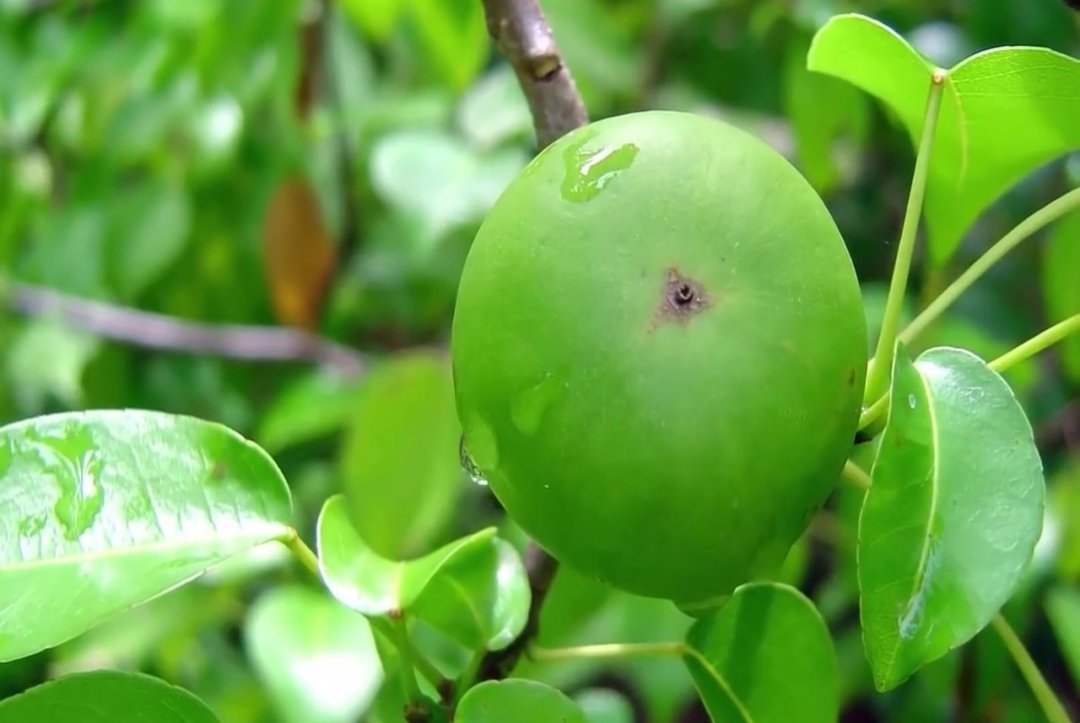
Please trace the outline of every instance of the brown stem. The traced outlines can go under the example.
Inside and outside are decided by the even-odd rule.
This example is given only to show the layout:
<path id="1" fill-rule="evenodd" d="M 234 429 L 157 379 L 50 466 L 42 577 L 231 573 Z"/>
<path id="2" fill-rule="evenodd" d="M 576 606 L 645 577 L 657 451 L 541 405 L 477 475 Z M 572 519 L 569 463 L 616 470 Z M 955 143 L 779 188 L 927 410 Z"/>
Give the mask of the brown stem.
<path id="1" fill-rule="evenodd" d="M 111 339 L 143 347 L 248 360 L 316 363 L 350 376 L 359 375 L 366 370 L 368 360 L 362 353 L 305 331 L 273 327 L 200 323 L 64 294 L 48 288 L 15 282 L 0 287 L 7 305 L 16 312 L 29 316 L 43 317 L 54 316 L 73 327 Z"/>
<path id="2" fill-rule="evenodd" d="M 586 109 L 570 72 L 562 60 L 552 32 L 538 0 L 483 0 L 490 36 L 514 68 L 533 117 L 538 146 L 542 149 L 559 137 L 588 122 Z"/>

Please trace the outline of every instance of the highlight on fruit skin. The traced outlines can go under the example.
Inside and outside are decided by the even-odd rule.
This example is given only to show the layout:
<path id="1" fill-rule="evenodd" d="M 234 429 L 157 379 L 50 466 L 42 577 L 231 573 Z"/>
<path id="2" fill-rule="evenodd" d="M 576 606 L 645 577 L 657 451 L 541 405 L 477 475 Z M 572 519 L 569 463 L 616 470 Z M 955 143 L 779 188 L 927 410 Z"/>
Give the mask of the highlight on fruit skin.
<path id="1" fill-rule="evenodd" d="M 818 195 L 784 158 L 753 136 L 722 122 L 684 112 L 650 111 L 603 119 L 566 135 L 539 154 L 505 190 L 475 237 L 461 280 L 451 337 L 457 406 L 470 456 L 512 518 L 558 560 L 633 593 L 666 598 L 690 606 L 722 597 L 747 579 L 772 575 L 835 484 L 854 438 L 866 364 L 866 328 L 856 275 L 841 236 Z"/>

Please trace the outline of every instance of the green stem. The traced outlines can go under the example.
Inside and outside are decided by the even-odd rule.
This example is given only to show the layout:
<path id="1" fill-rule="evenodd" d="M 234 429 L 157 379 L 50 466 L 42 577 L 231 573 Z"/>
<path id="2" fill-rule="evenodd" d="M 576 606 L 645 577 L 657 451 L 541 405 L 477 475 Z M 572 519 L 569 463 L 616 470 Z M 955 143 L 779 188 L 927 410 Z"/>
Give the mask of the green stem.
<path id="1" fill-rule="evenodd" d="M 400 658 L 402 683 L 407 703 L 415 703 L 421 701 L 421 696 L 415 673 L 414 662 L 415 656 L 408 638 L 405 617 L 390 620 L 389 628 Z"/>
<path id="2" fill-rule="evenodd" d="M 321 580 L 321 573 L 317 556 L 314 553 L 303 541 L 296 530 L 291 528 L 285 537 L 279 539 L 302 565 L 317 578 Z"/>
<path id="3" fill-rule="evenodd" d="M 992 619 L 992 624 L 1032 691 L 1047 719 L 1051 723 L 1072 723 L 1063 706 L 1045 679 L 1019 637 L 1002 615 L 998 614 Z"/>
<path id="4" fill-rule="evenodd" d="M 984 274 L 1021 242 L 1041 229 L 1070 211 L 1080 207 L 1080 187 L 1061 196 L 1027 217 L 998 241 L 953 282 L 931 303 L 900 333 L 899 339 L 907 343 L 919 335 Z"/>
<path id="5" fill-rule="evenodd" d="M 434 689 L 440 690 L 445 681 L 444 676 L 428 661 L 422 656 L 416 654 L 407 637 L 402 640 L 397 631 L 397 626 L 392 619 L 380 616 L 367 618 L 370 626 L 398 650 L 402 644 L 409 646 L 406 654 L 416 671 L 420 673 Z"/>
<path id="6" fill-rule="evenodd" d="M 841 476 L 842 480 L 864 491 L 869 490 L 872 480 L 871 476 L 864 470 L 849 459 L 845 463 Z"/>
<path id="7" fill-rule="evenodd" d="M 477 675 L 486 655 L 486 651 L 480 650 L 474 654 L 461 673 L 458 678 L 455 686 L 453 703 L 455 708 L 460 701 L 461 697 L 473 686 Z"/>
<path id="8" fill-rule="evenodd" d="M 902 310 L 927 184 L 930 160 L 944 85 L 947 76 L 945 71 L 938 69 L 933 73 L 911 187 L 898 246 L 897 256 L 891 281 L 876 351 L 867 379 L 864 400 L 869 401 L 884 393 L 892 363 Z"/>
<path id="9" fill-rule="evenodd" d="M 860 416 L 858 427 L 860 431 L 871 427 L 888 408 L 889 394 L 882 394 L 874 403 L 864 410 Z"/>
<path id="10" fill-rule="evenodd" d="M 681 641 L 673 642 L 643 643 L 620 643 L 589 645 L 552 649 L 537 647 L 529 648 L 528 657 L 537 662 L 553 662 L 569 660 L 641 657 L 678 657 L 686 652 L 686 646 Z"/>
<path id="11" fill-rule="evenodd" d="M 1052 326 L 989 363 L 990 367 L 1000 373 L 1006 371 L 1017 364 L 1057 343 L 1072 333 L 1080 331 L 1080 312 Z"/>

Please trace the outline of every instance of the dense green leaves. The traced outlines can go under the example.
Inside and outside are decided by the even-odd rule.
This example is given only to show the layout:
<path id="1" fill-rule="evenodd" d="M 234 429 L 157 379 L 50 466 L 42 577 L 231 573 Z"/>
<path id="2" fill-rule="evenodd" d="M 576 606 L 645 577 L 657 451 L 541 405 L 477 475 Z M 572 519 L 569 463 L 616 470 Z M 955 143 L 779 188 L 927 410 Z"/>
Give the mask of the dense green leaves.
<path id="1" fill-rule="evenodd" d="M 970 57 L 946 71 L 946 84 L 931 161 L 925 211 L 930 233 L 930 252 L 935 263 L 941 265 L 953 254 L 965 232 L 984 209 L 1024 176 L 1041 165 L 1080 146 L 1080 127 L 1074 120 L 1080 113 L 1080 61 L 1044 48 L 1014 47 L 994 49 Z M 810 69 L 843 78 L 877 97 L 894 112 L 918 146 L 934 66 L 918 54 L 903 38 L 881 23 L 859 15 L 842 15 L 832 19 L 817 34 L 807 59 Z"/>
<path id="2" fill-rule="evenodd" d="M 918 669 L 974 637 L 1012 594 L 1030 561 L 1042 528 L 1044 491 L 1041 463 L 1027 418 L 1006 383 L 975 355 L 959 349 L 939 348 L 924 352 L 914 364 L 902 346 L 894 364 L 889 417 L 860 519 L 858 556 L 861 614 L 864 642 L 879 690 L 894 688 Z"/>
<path id="3" fill-rule="evenodd" d="M 714 723 L 787 723 L 795 719 L 805 723 L 835 723 L 839 710 L 837 662 L 827 628 L 811 602 L 794 588 L 774 583 L 752 583 L 738 588 L 720 610 L 694 624 L 687 635 L 685 661 Z"/>
<path id="4" fill-rule="evenodd" d="M 394 558 L 417 554 L 452 514 L 454 502 L 463 487 L 458 450 L 460 431 L 455 410 L 449 366 L 435 357 L 420 354 L 400 357 L 373 372 L 355 406 L 342 451 L 342 472 L 351 516 L 365 542 L 381 555 Z"/>
<path id="5" fill-rule="evenodd" d="M 191 418 L 139 411 L 104 411 L 48 416 L 0 428 L 0 594 L 0 661 L 25 656 L 72 638 L 117 613 L 194 578 L 213 565 L 254 546 L 288 534 L 291 514 L 289 493 L 277 467 L 263 451 L 225 427 Z"/>
<path id="6" fill-rule="evenodd" d="M 70 721 L 85 723 L 218 723 L 218 719 L 208 707 L 187 691 L 146 675 L 111 671 L 98 671 L 90 673 L 73 674 L 31 689 L 20 695 L 0 701 L 0 719 L 7 723 L 36 723 Z"/>
<path id="7" fill-rule="evenodd" d="M 245 638 L 249 654 L 276 702 L 278 712 L 285 723 L 354 723 L 364 711 L 381 684 L 383 676 L 371 631 L 364 617 L 342 606 L 324 594 L 300 587 L 283 587 L 267 594 L 257 602 L 246 621 Z"/>
<path id="8" fill-rule="evenodd" d="M 537 682 L 521 679 L 510 679 L 502 681 L 488 681 L 472 688 L 462 699 L 455 718 L 455 723 L 505 723 L 512 720 L 516 723 L 588 723 L 581 708 L 560 691 Z"/>
<path id="9" fill-rule="evenodd" d="M 530 593 L 523 566 L 517 552 L 507 543 L 494 537 L 495 528 L 489 528 L 453 542 L 420 558 L 407 561 L 395 561 L 380 557 L 367 545 L 349 521 L 343 499 L 339 496 L 330 499 L 324 507 L 318 524 L 318 544 L 320 564 L 324 580 L 335 597 L 351 608 L 368 615 L 393 615 L 411 611 L 465 646 L 476 648 L 498 649 L 510 643 L 524 627 L 530 600 Z"/>

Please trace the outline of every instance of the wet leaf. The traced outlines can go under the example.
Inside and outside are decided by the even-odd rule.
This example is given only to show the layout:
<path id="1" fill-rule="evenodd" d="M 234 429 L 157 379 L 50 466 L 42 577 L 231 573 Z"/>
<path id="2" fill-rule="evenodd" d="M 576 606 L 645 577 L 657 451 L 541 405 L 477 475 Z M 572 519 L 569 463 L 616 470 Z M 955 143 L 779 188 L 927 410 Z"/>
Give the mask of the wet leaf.
<path id="1" fill-rule="evenodd" d="M 286 723 L 352 723 L 358 720 L 369 705 L 383 680 L 382 670 L 371 631 L 365 617 L 344 607 L 322 593 L 300 587 L 283 587 L 271 591 L 258 600 L 246 620 L 245 633 L 246 646 L 256 668 L 276 703 L 277 710 Z"/>
<path id="2" fill-rule="evenodd" d="M 1080 60 L 1041 47 L 1010 47 L 992 49 L 969 57 L 948 70 L 931 161 L 925 208 L 931 257 L 937 266 L 949 259 L 976 218 L 1009 188 L 1043 164 L 1080 147 L 1080 125 L 1074 121 L 1080 114 Z M 832 18 L 816 35 L 808 56 L 808 68 L 844 79 L 878 98 L 895 114 L 910 135 L 914 145 L 918 146 L 934 66 L 891 29 L 862 15 L 847 14 Z"/>
<path id="3" fill-rule="evenodd" d="M 918 669 L 968 641 L 986 625 L 1015 590 L 1031 560 L 1043 524 L 1044 488 L 1041 463 L 1027 418 L 1008 385 L 978 357 L 961 349 L 937 348 L 923 353 L 913 364 L 902 346 L 894 364 L 889 417 L 860 519 L 858 561 L 861 615 L 864 643 L 879 691 L 896 687 Z"/>
<path id="4" fill-rule="evenodd" d="M 74 674 L 35 687 L 19 695 L 0 701 L 0 719 L 7 723 L 43 723 L 47 721 L 78 721 L 88 723 L 218 723 L 218 719 L 204 703 L 187 691 L 147 675 L 103 670 L 89 673 Z"/>
<path id="5" fill-rule="evenodd" d="M 836 723 L 839 711 L 837 660 L 826 626 L 811 602 L 801 592 L 778 583 L 753 583 L 739 587 L 720 609 L 695 623 L 687 633 L 685 661 L 712 720 L 716 723 L 787 723 L 796 719 L 802 723 Z"/>
<path id="6" fill-rule="evenodd" d="M 470 689 L 462 699 L 454 723 L 505 723 L 510 720 L 519 723 L 588 723 L 582 710 L 575 702 L 558 690 L 537 682 L 521 679 L 509 679 L 500 681 L 487 681 Z"/>
<path id="7" fill-rule="evenodd" d="M 97 411 L 46 416 L 0 428 L 0 611 L 0 661 L 23 657 L 68 640 L 124 610 L 199 576 L 213 565 L 264 542 L 290 534 L 290 493 L 276 465 L 262 450 L 225 427 L 193 418 L 141 411 Z"/>

